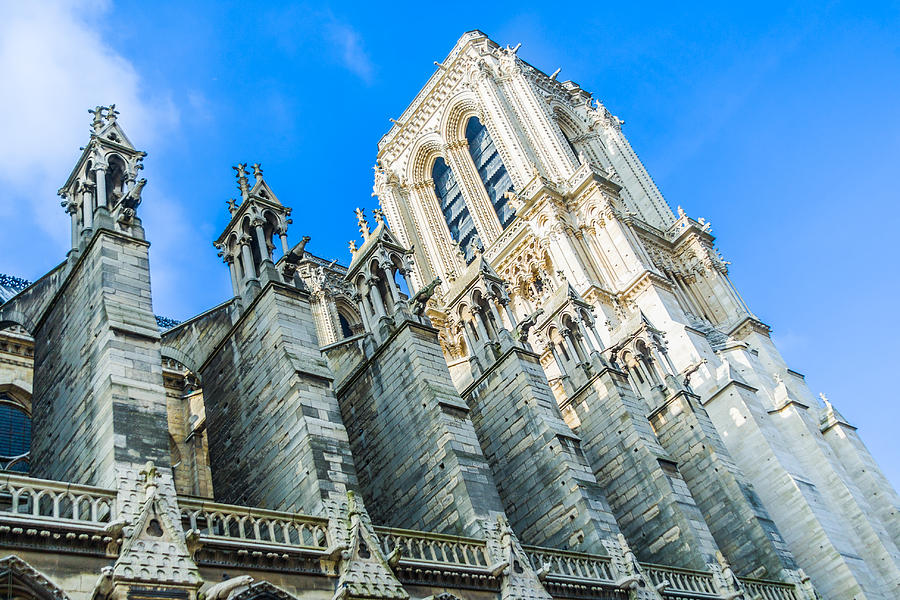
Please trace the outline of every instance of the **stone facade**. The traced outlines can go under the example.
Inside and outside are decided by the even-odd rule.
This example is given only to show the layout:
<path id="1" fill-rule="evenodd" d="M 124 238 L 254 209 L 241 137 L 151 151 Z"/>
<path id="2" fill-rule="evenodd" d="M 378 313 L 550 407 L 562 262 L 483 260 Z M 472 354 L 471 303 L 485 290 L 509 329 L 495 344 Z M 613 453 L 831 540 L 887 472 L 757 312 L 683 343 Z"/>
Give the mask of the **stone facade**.
<path id="1" fill-rule="evenodd" d="M 60 193 L 72 226 L 72 248 L 60 265 L 32 284 L 0 275 L 0 422 L 8 448 L 0 453 L 0 557 L 9 597 L 108 600 L 466 599 L 891 599 L 900 594 L 900 501 L 857 434 L 829 401 L 820 405 L 734 289 L 707 223 L 670 210 L 622 133 L 622 122 L 576 84 L 549 77 L 477 31 L 466 33 L 378 145 L 374 229 L 360 209 L 348 268 L 308 253 L 309 236 L 288 244 L 291 209 L 278 199 L 259 165 L 234 167 L 241 199 L 227 202 L 231 220 L 215 244 L 232 277 L 232 298 L 180 324 L 153 315 L 146 236 L 137 213 L 146 180 L 138 178 L 145 155 L 127 139 L 114 106 L 94 108 L 91 138 Z"/>

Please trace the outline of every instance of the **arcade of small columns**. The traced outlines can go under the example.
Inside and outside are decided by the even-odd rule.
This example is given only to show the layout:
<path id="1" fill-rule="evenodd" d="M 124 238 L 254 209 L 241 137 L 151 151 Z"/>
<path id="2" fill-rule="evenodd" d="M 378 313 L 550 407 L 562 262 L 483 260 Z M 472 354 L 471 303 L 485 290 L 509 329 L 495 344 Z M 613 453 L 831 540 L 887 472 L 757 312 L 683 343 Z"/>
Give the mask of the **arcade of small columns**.
<path id="1" fill-rule="evenodd" d="M 263 195 L 258 197 L 250 188 L 244 163 L 236 166 L 238 186 L 241 192 L 242 202 L 239 206 L 233 199 L 227 202 L 232 218 L 244 209 L 246 213 L 236 226 L 232 225 L 215 245 L 220 250 L 219 254 L 230 269 L 234 297 L 239 296 L 247 286 L 256 287 L 260 285 L 260 279 L 267 264 L 274 267 L 275 236 L 279 237 L 283 257 L 289 253 L 287 226 L 292 222 L 289 218 L 292 209 L 274 203 Z M 262 169 L 258 163 L 253 165 L 257 188 L 262 182 Z"/>
<path id="2" fill-rule="evenodd" d="M 412 265 L 407 252 L 382 246 L 380 250 L 367 262 L 353 278 L 353 291 L 351 299 L 357 307 L 364 328 L 374 334 L 378 333 L 378 326 L 382 319 L 387 318 L 396 313 L 404 304 L 403 295 L 396 280 L 398 274 L 403 277 L 411 295 L 415 285 L 412 276 Z M 361 209 L 357 209 L 357 220 L 364 239 L 368 240 L 371 235 Z M 384 226 L 383 214 L 377 209 L 373 211 L 378 228 Z M 351 243 L 351 252 L 356 252 L 355 246 Z"/>

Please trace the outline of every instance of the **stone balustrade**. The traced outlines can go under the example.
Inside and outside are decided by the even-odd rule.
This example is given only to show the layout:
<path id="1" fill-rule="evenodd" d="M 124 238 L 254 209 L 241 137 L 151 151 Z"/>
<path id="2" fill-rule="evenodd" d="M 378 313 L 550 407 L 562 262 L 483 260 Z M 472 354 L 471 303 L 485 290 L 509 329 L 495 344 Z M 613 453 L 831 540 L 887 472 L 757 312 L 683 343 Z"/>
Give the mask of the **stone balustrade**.
<path id="1" fill-rule="evenodd" d="M 748 593 L 748 597 L 752 599 L 769 600 L 800 600 L 794 585 L 766 580 L 762 580 L 750 578 L 740 578 L 741 582 Z"/>
<path id="2" fill-rule="evenodd" d="M 291 549 L 324 552 L 328 546 L 327 539 L 327 519 L 286 512 L 275 511 L 180 498 L 179 503 L 184 531 L 195 531 L 204 542 L 214 542 L 218 545 L 232 545 L 238 547 L 281 551 Z"/>
<path id="3" fill-rule="evenodd" d="M 33 523 L 37 525 L 54 525 L 81 526 L 85 529 L 103 528 L 112 521 L 115 514 L 116 491 L 76 484 L 40 479 L 6 473 L 0 476 L 0 523 L 7 527 L 9 523 Z"/>
<path id="4" fill-rule="evenodd" d="M 476 539 L 400 529 L 377 527 L 376 531 L 385 556 L 389 556 L 397 550 L 403 563 L 418 563 L 424 565 L 435 565 L 448 566 L 465 569 L 484 570 L 488 568 L 489 562 L 485 541 Z"/>
<path id="5" fill-rule="evenodd" d="M 693 598 L 720 598 L 714 583 L 712 574 L 707 572 L 653 564 L 643 564 L 642 569 L 650 584 L 658 588 L 664 587 L 666 597 Z M 661 586 L 666 581 L 667 585 Z"/>
<path id="6" fill-rule="evenodd" d="M 532 546 L 523 546 L 534 570 L 541 573 L 545 568 L 548 576 L 561 579 L 591 582 L 599 582 L 612 583 L 614 579 L 611 563 L 609 557 L 557 550 Z"/>

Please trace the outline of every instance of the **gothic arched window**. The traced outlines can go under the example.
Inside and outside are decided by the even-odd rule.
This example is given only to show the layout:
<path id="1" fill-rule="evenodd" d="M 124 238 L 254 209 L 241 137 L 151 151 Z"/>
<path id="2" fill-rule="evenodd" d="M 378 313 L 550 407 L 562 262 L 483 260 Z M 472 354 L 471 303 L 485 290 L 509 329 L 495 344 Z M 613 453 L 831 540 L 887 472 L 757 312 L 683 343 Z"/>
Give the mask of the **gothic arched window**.
<path id="1" fill-rule="evenodd" d="M 513 220 L 515 212 L 505 196 L 506 192 L 513 190 L 512 181 L 500 157 L 496 147 L 489 133 L 486 128 L 477 117 L 470 117 L 466 127 L 466 137 L 473 162 L 486 189 L 488 196 L 503 228 L 507 227 Z"/>
<path id="2" fill-rule="evenodd" d="M 0 466 L 11 470 L 25 473 L 29 473 L 29 466 L 26 454 L 30 453 L 31 441 L 31 418 L 14 400 L 4 393 L 0 393 Z"/>
<path id="3" fill-rule="evenodd" d="M 434 182 L 434 189 L 451 236 L 459 245 L 467 263 L 473 259 L 475 250 L 478 244 L 476 229 L 455 176 L 453 172 L 442 157 L 438 157 L 432 169 L 432 178 Z"/>

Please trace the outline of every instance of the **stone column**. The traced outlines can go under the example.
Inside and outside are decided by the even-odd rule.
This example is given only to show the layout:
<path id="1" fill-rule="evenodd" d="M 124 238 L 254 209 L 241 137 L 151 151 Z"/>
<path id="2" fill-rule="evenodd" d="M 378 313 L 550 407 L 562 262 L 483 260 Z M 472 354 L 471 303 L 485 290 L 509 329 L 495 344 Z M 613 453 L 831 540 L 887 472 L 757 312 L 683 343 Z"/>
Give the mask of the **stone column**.
<path id="1" fill-rule="evenodd" d="M 82 185 L 82 193 L 83 229 L 92 229 L 93 221 L 93 210 L 94 206 L 93 191 L 94 186 L 88 182 L 84 182 Z"/>
<path id="2" fill-rule="evenodd" d="M 255 220 L 253 224 L 256 236 L 259 253 L 260 263 L 270 259 L 268 251 L 268 247 L 262 225 L 264 223 L 260 220 Z"/>
<path id="3" fill-rule="evenodd" d="M 367 331 L 371 331 L 371 327 L 369 322 L 368 313 L 364 298 L 364 293 L 357 293 L 354 297 L 357 303 L 363 324 L 364 329 Z"/>
<path id="4" fill-rule="evenodd" d="M 548 340 L 548 347 L 562 377 L 567 376 L 567 372 L 564 363 L 557 353 L 554 342 L 552 340 Z"/>
<path id="5" fill-rule="evenodd" d="M 400 301 L 399 294 L 396 283 L 391 273 L 390 267 L 382 269 L 385 279 L 385 283 L 390 293 L 394 306 L 395 312 Z"/>
<path id="6" fill-rule="evenodd" d="M 372 301 L 376 314 L 374 315 L 376 322 L 387 315 L 380 291 L 377 286 L 377 280 L 373 278 L 368 281 L 369 289 L 369 295 Z"/>
<path id="7" fill-rule="evenodd" d="M 239 279 L 236 266 L 234 257 L 229 255 L 230 256 L 226 256 L 225 261 L 228 264 L 231 276 L 232 281 L 233 295 L 235 297 L 240 295 L 239 284 Z"/>
<path id="8" fill-rule="evenodd" d="M 572 357 L 580 364 L 585 362 L 585 358 L 580 350 L 576 345 L 572 339 L 573 332 L 567 329 L 560 332 L 565 340 L 568 348 Z"/>
<path id="9" fill-rule="evenodd" d="M 513 311 L 510 305 L 511 303 L 508 298 L 501 298 L 500 303 L 503 307 L 506 315 L 509 322 L 509 328 L 510 332 L 514 332 L 517 326 L 517 322 Z"/>
<path id="10" fill-rule="evenodd" d="M 62 204 L 66 212 L 70 215 L 71 223 L 71 228 L 72 248 L 77 248 L 78 244 L 78 208 L 76 203 L 65 195 L 63 195 L 64 200 Z"/>
<path id="11" fill-rule="evenodd" d="M 97 194 L 97 207 L 103 206 L 108 208 L 107 203 L 107 195 L 105 174 L 106 174 L 106 165 L 97 165 L 94 170 L 95 174 Z"/>
<path id="12" fill-rule="evenodd" d="M 243 260 L 245 281 L 256 281 L 257 279 L 255 268 L 251 252 L 249 236 L 244 235 L 239 241 Z"/>
<path id="13" fill-rule="evenodd" d="M 286 256 L 290 251 L 287 240 L 287 235 L 285 232 L 281 232 L 279 235 L 281 242 L 283 253 Z"/>
<path id="14" fill-rule="evenodd" d="M 484 317 L 483 310 L 479 307 L 473 307 L 472 312 L 475 325 L 478 329 L 479 334 L 483 336 L 485 342 L 492 340 L 483 321 Z"/>

